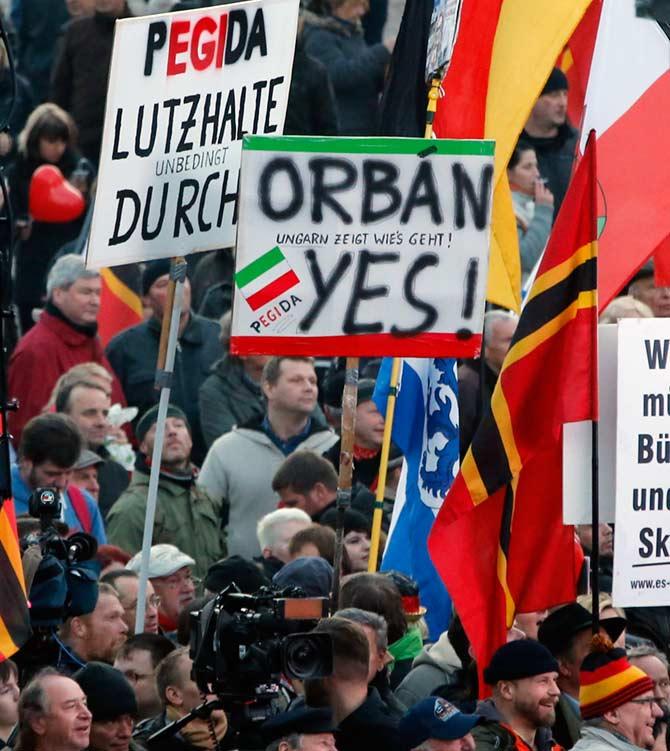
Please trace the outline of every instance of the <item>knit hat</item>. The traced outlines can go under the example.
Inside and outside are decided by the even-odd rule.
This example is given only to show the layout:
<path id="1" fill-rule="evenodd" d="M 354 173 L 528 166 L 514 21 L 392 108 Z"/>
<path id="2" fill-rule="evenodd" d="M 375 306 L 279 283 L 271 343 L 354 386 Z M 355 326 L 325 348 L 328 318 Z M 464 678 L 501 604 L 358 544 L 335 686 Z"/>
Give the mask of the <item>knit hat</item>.
<path id="1" fill-rule="evenodd" d="M 558 664 L 556 660 L 545 646 L 531 639 L 523 639 L 506 643 L 495 652 L 488 666 L 484 671 L 484 680 L 489 685 L 493 685 L 502 680 L 516 680 L 551 672 L 558 672 Z"/>
<path id="2" fill-rule="evenodd" d="M 135 433 L 138 443 L 142 443 L 146 435 L 154 424 L 157 422 L 159 405 L 157 404 L 145 412 L 138 422 L 135 429 Z M 181 418 L 185 423 L 190 433 L 192 431 L 186 415 L 181 408 L 173 404 L 169 404 L 166 417 Z"/>
<path id="3" fill-rule="evenodd" d="M 389 570 L 382 573 L 387 577 L 392 580 L 398 589 L 401 595 L 404 613 L 407 620 L 411 623 L 417 621 L 425 615 L 428 609 L 420 604 L 419 590 L 417 582 L 415 580 L 403 573 L 395 570 Z"/>
<path id="4" fill-rule="evenodd" d="M 263 574 L 256 564 L 238 555 L 234 555 L 210 565 L 204 580 L 205 588 L 211 592 L 219 593 L 233 582 L 244 594 L 253 594 L 264 586 L 268 586 L 270 582 Z"/>
<path id="5" fill-rule="evenodd" d="M 541 95 L 543 95 L 561 90 L 568 90 L 569 88 L 568 80 L 563 71 L 555 67 L 552 71 L 542 91 Z"/>
<path id="6" fill-rule="evenodd" d="M 300 557 L 291 561 L 284 566 L 273 576 L 272 585 L 282 588 L 292 586 L 296 586 L 303 589 L 307 597 L 329 597 L 332 583 L 333 568 L 325 559 L 318 557 Z"/>
<path id="7" fill-rule="evenodd" d="M 608 712 L 647 692 L 654 690 L 654 684 L 651 678 L 639 668 L 630 664 L 627 659 L 625 650 L 613 647 L 608 639 L 597 636 L 594 640 L 594 650 L 583 661 L 580 672 L 580 692 L 579 696 L 582 719 L 586 720 L 601 717 Z"/>
<path id="8" fill-rule="evenodd" d="M 73 678 L 79 685 L 87 697 L 87 706 L 91 713 L 93 722 L 103 722 L 113 720 L 123 715 L 137 715 L 138 709 L 135 694 L 131 686 L 123 674 L 118 670 L 106 664 L 99 662 L 89 662 L 74 674 Z"/>
<path id="9" fill-rule="evenodd" d="M 345 370 L 331 371 L 326 377 L 323 388 L 323 397 L 324 403 L 332 407 L 341 408 L 342 404 L 342 399 L 345 382 Z M 375 387 L 375 380 L 368 378 L 363 378 L 358 381 L 357 399 L 357 406 L 372 399 Z"/>
<path id="10" fill-rule="evenodd" d="M 142 276 L 142 294 L 147 295 L 151 287 L 158 278 L 170 273 L 170 258 L 166 258 L 148 262 L 145 266 Z"/>

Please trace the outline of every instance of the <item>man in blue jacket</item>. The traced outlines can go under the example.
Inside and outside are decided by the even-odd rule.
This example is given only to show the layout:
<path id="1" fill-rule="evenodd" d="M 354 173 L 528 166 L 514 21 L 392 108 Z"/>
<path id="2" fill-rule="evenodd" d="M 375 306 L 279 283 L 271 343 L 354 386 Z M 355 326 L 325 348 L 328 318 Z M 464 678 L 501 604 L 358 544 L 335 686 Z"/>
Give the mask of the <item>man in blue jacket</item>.
<path id="1" fill-rule="evenodd" d="M 103 521 L 96 502 L 89 493 L 70 484 L 73 468 L 82 450 L 82 436 L 71 418 L 60 414 L 43 414 L 31 419 L 23 430 L 19 447 L 18 464 L 13 465 L 11 471 L 14 502 L 16 515 L 29 514 L 29 498 L 35 489 L 49 487 L 59 492 L 61 500 L 61 520 L 73 531 L 82 531 L 93 535 L 101 545 L 107 542 Z"/>

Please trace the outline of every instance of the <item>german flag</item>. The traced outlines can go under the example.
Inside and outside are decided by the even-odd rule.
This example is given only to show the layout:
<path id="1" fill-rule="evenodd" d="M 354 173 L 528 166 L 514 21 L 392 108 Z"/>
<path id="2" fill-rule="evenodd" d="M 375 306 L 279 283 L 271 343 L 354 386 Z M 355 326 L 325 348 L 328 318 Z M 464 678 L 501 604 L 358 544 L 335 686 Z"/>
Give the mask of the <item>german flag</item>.
<path id="1" fill-rule="evenodd" d="M 129 264 L 120 266 L 101 269 L 102 287 L 100 313 L 98 319 L 98 332 L 104 348 L 116 334 L 136 324 L 140 323 L 143 319 L 143 308 L 141 300 L 141 273 L 138 264 Z"/>
<path id="2" fill-rule="evenodd" d="M 502 644 L 517 612 L 531 612 L 575 599 L 576 588 L 574 528 L 562 525 L 561 448 L 563 423 L 595 419 L 597 412 L 597 375 L 596 325 L 597 321 L 595 140 L 592 134 L 566 196 L 493 394 L 490 412 L 482 422 L 434 524 L 428 543 L 431 557 L 450 594 L 472 644 L 481 675 L 495 649 Z"/>
<path id="3" fill-rule="evenodd" d="M 0 661 L 11 657 L 28 639 L 31 633 L 30 622 L 22 565 L 17 533 L 13 502 L 11 499 L 6 499 L 0 508 Z"/>
<path id="4" fill-rule="evenodd" d="M 519 311 L 521 303 L 521 276 L 517 230 L 506 168 L 521 131 L 561 51 L 589 5 L 591 0 L 491 0 L 486 3 L 475 0 L 463 0 L 460 25 L 452 59 L 443 83 L 445 95 L 438 103 L 434 126 L 435 134 L 441 138 L 488 138 L 496 141 L 490 262 L 487 299 L 506 308 Z"/>

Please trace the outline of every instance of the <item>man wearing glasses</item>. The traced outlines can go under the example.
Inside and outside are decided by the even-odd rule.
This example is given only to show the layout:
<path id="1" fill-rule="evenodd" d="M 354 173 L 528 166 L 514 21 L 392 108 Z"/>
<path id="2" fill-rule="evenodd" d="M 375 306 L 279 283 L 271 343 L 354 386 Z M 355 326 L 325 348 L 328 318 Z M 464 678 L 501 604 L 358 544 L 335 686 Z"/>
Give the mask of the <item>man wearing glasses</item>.
<path id="1" fill-rule="evenodd" d="M 595 650 L 584 659 L 580 675 L 580 707 L 584 723 L 580 739 L 574 747 L 574 751 L 636 751 L 640 749 L 650 750 L 654 745 L 654 723 L 663 715 L 653 681 L 641 668 L 630 664 L 624 650 L 614 648 L 601 638 Z"/>
<path id="2" fill-rule="evenodd" d="M 101 581 L 111 585 L 116 591 L 124 611 L 124 620 L 128 628 L 128 634 L 132 636 L 135 632 L 135 624 L 138 599 L 139 578 L 136 572 L 125 569 L 110 571 L 102 577 Z M 142 633 L 158 634 L 159 629 L 158 616 L 158 610 L 160 603 L 160 597 L 156 594 L 150 579 L 147 583 L 144 628 Z"/>
<path id="3" fill-rule="evenodd" d="M 195 560 L 181 551 L 176 546 L 168 544 L 158 544 L 151 547 L 148 577 L 156 594 L 160 599 L 158 610 L 159 627 L 167 636 L 176 631 L 180 612 L 195 599 L 196 586 L 200 583 L 192 574 L 192 568 L 195 564 Z M 127 569 L 139 574 L 141 559 L 141 552 L 135 555 L 126 565 Z"/>

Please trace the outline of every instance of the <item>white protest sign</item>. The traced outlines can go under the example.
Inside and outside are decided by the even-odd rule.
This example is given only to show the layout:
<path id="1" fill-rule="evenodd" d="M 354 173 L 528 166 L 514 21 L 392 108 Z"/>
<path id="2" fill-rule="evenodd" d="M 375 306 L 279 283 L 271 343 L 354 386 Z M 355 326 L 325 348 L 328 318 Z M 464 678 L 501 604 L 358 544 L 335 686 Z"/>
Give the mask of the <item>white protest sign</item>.
<path id="1" fill-rule="evenodd" d="M 622 319 L 618 325 L 618 372 L 616 486 L 616 523 L 615 532 L 613 600 L 618 607 L 670 605 L 670 478 L 670 319 Z"/>
<path id="2" fill-rule="evenodd" d="M 617 389 L 617 324 L 598 324 L 598 385 L 599 397 L 598 469 L 599 485 L 599 517 L 601 523 L 613 523 L 615 519 L 616 413 Z M 592 426 L 591 420 L 565 424 L 563 430 L 563 523 L 575 525 L 590 524 L 592 519 L 591 482 Z"/>
<path id="3" fill-rule="evenodd" d="M 247 133 L 282 133 L 291 76 L 299 0 L 251 0 L 199 10 L 127 19 L 117 21 L 110 73 L 98 183 L 86 264 L 93 268 L 180 255 L 234 245 L 236 232 L 238 179 L 242 138 Z"/>
<path id="4" fill-rule="evenodd" d="M 471 357 L 480 349 L 488 265 L 489 227 L 494 144 L 490 141 L 464 141 L 387 138 L 312 138 L 248 136 L 244 143 L 231 348 L 235 354 L 294 354 L 443 357 Z"/>

